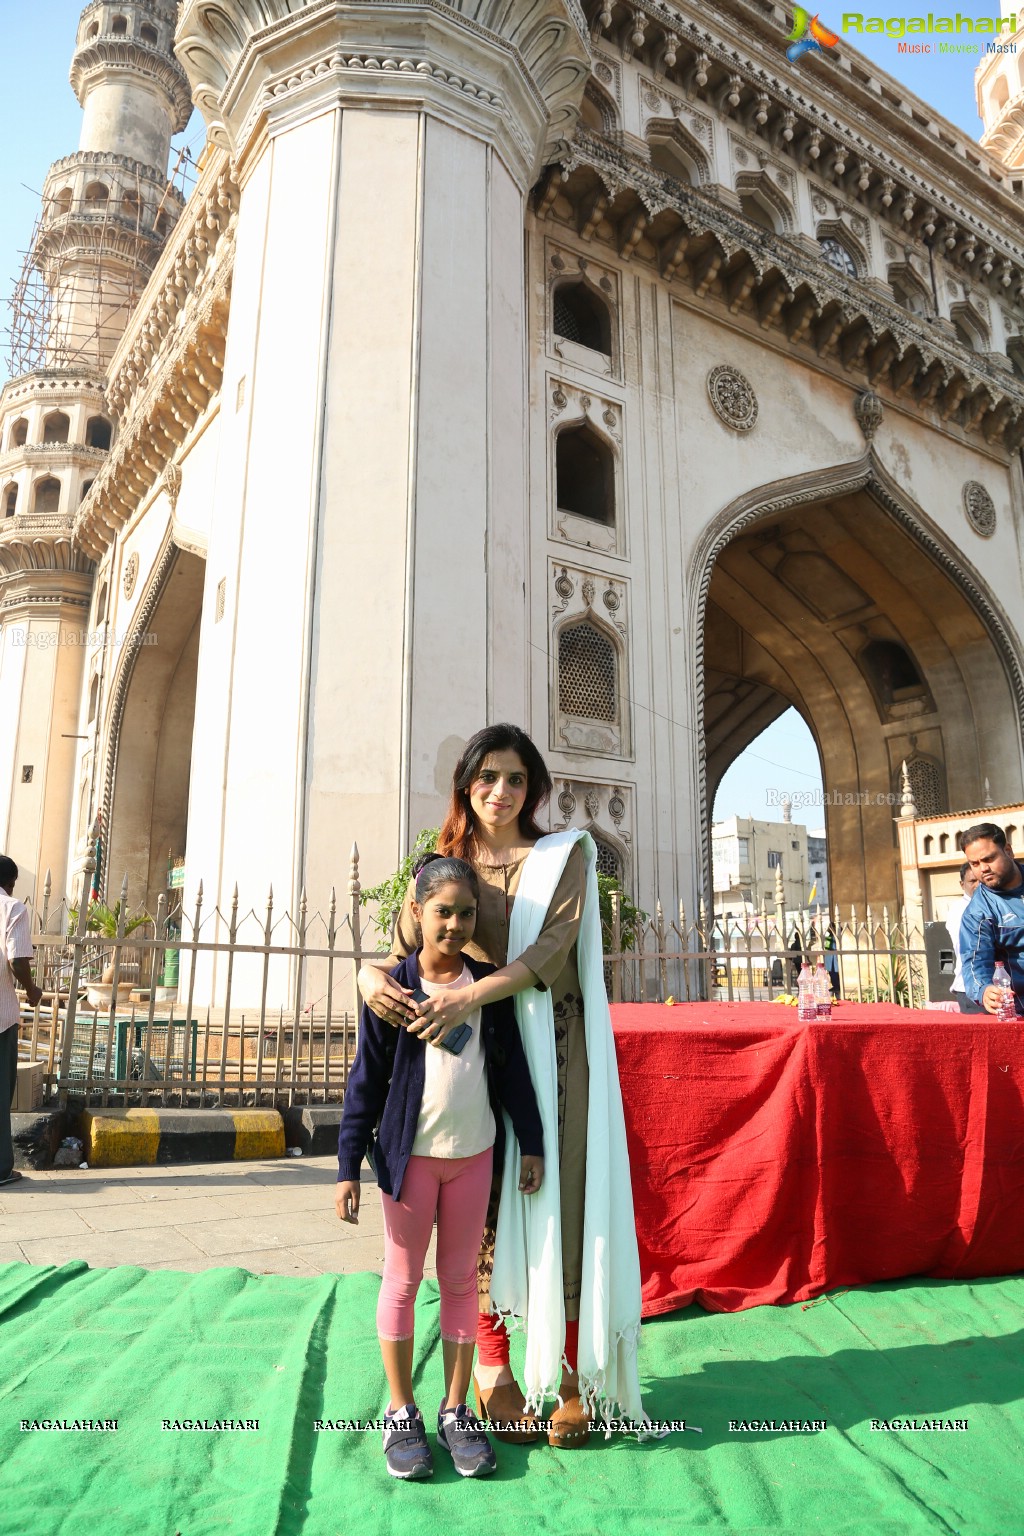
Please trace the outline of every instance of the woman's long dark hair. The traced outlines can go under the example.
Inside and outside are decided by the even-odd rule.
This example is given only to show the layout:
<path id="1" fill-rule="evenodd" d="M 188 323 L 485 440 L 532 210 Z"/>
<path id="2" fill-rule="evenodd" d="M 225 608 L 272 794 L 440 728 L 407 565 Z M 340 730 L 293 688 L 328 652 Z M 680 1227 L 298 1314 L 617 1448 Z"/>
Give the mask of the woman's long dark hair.
<path id="1" fill-rule="evenodd" d="M 545 835 L 545 830 L 536 823 L 535 814 L 546 802 L 552 790 L 552 782 L 544 760 L 529 736 L 520 727 L 507 723 L 484 727 L 469 739 L 455 768 L 449 805 L 438 839 L 437 848 L 443 854 L 470 860 L 477 848 L 475 818 L 470 804 L 469 791 L 486 757 L 491 753 L 512 750 L 520 757 L 527 773 L 527 793 L 519 818 L 519 829 L 524 840 L 533 841 Z"/>

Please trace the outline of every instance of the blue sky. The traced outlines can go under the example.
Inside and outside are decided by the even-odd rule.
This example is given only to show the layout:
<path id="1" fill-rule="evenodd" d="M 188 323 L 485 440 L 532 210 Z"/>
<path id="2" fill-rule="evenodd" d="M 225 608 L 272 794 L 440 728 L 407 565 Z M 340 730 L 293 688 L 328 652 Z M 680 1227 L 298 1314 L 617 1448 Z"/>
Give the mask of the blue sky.
<path id="1" fill-rule="evenodd" d="M 50 162 L 77 149 L 82 114 L 67 79 L 81 5 L 72 0 L 32 0 L 32 4 L 4 6 L 5 89 L 0 99 L 0 141 L 8 147 L 0 162 L 0 288 L 6 299 L 13 288 L 39 207 L 39 193 Z M 716 799 L 715 816 L 750 815 L 773 819 L 778 813 L 766 803 L 768 789 L 820 789 L 820 768 L 812 736 L 800 716 L 791 709 L 747 750 L 725 776 Z M 973 85 L 975 58 L 948 55 L 901 56 L 895 39 L 860 34 L 855 47 L 970 136 L 980 135 Z M 929 7 L 916 7 L 900 0 L 842 0 L 848 9 L 861 4 L 864 15 L 897 16 L 926 13 Z M 820 9 L 821 22 L 840 32 L 844 10 L 830 3 Z M 202 124 L 196 116 L 183 138 L 198 152 L 202 142 Z M 960 0 L 963 13 L 974 16 L 998 14 L 993 6 L 974 6 Z M 793 68 L 807 73 L 823 65 L 811 54 Z M 844 33 L 839 48 L 853 48 L 851 33 Z M 955 12 L 928 0 L 936 15 Z M 809 825 L 820 824 L 821 817 L 805 813 Z M 3 329 L 9 324 L 9 312 L 3 307 Z"/>

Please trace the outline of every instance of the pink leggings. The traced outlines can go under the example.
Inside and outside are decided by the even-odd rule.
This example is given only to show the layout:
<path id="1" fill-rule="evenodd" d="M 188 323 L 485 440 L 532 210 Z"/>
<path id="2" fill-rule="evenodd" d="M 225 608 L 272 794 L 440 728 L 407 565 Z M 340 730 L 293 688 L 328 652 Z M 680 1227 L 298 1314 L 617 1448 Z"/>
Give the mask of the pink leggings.
<path id="1" fill-rule="evenodd" d="M 436 1268 L 440 1292 L 440 1327 L 442 1339 L 462 1344 L 476 1338 L 478 1313 L 477 1286 L 477 1258 L 484 1228 L 492 1176 L 493 1150 L 489 1148 L 473 1157 L 450 1159 L 411 1155 L 397 1200 L 381 1191 L 385 1233 L 385 1262 L 377 1310 L 378 1337 L 393 1341 L 408 1339 L 414 1336 L 414 1306 L 436 1211 L 437 1217 Z"/>

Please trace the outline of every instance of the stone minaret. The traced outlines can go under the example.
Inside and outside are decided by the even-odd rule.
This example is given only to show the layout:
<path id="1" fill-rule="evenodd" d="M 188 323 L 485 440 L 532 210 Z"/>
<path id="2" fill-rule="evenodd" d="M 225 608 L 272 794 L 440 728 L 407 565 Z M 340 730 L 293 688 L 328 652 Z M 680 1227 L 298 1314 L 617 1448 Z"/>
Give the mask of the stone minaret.
<path id="1" fill-rule="evenodd" d="M 70 79 L 84 111 L 79 151 L 53 164 L 44 184 L 44 214 L 35 245 L 36 261 L 52 294 L 48 356 L 56 362 L 106 367 L 167 234 L 181 211 L 182 197 L 166 183 L 171 137 L 186 126 L 192 108 L 187 80 L 173 53 L 174 0 L 130 0 L 126 3 L 88 5 L 81 17 Z"/>
<path id="2" fill-rule="evenodd" d="M 175 0 L 101 0 L 84 8 L 79 24 L 70 78 L 84 112 L 79 150 L 53 164 L 44 182 L 43 207 L 30 255 L 29 279 L 18 292 L 23 334 L 36 341 L 15 359 L 23 371 L 0 392 L 0 693 L 6 704 L 0 756 L 0 842 L 23 870 L 18 895 L 31 895 L 49 866 L 58 895 L 63 892 L 72 805 L 76 737 L 95 728 L 94 720 L 79 720 L 85 634 L 105 617 L 92 611 L 92 566 L 73 541 L 74 516 L 110 446 L 112 430 L 104 399 L 106 368 L 170 230 L 180 214 L 184 199 L 166 180 L 171 137 L 185 127 L 191 110 L 189 84 L 173 53 Z"/>
<path id="3" fill-rule="evenodd" d="M 1010 31 L 1008 26 L 991 39 L 992 44 L 1012 51 L 984 53 L 975 73 L 975 84 L 978 112 L 984 125 L 981 144 L 1013 171 L 1024 168 L 1024 75 L 1020 72 L 1024 56 L 1024 23 L 1018 19 L 1016 31 Z M 1000 0 L 1001 17 L 1008 20 L 1016 15 L 1017 0 Z"/>

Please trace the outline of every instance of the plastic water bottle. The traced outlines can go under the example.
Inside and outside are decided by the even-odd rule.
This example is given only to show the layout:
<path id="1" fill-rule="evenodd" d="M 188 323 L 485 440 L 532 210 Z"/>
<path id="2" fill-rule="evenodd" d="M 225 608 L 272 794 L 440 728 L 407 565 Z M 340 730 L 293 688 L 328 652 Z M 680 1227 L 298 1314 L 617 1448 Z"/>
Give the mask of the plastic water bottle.
<path id="1" fill-rule="evenodd" d="M 827 1021 L 831 1020 L 832 1004 L 832 995 L 828 977 L 823 961 L 818 960 L 814 980 L 816 999 L 816 1015 L 819 1020 Z"/>
<path id="2" fill-rule="evenodd" d="M 1013 991 L 1009 975 L 1002 961 L 998 961 L 995 966 L 991 984 L 1000 990 L 999 1006 L 995 1016 L 999 1022 L 1014 1022 L 1016 1018 L 1016 1011 Z"/>
<path id="3" fill-rule="evenodd" d="M 805 960 L 799 974 L 798 981 L 798 1020 L 806 1022 L 814 1021 L 817 1017 L 817 1001 L 815 983 L 810 969 Z"/>

